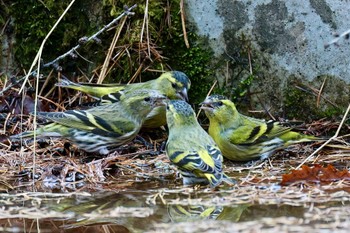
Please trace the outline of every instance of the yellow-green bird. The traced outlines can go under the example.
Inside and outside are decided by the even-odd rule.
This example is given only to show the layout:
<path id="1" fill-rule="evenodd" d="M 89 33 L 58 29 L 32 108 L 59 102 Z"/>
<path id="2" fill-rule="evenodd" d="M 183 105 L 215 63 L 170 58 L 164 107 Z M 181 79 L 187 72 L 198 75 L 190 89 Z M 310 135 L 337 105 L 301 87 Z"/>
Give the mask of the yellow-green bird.
<path id="1" fill-rule="evenodd" d="M 225 207 L 219 206 L 212 206 L 192 205 L 168 205 L 167 207 L 167 211 L 170 218 L 172 222 L 193 222 L 201 220 L 210 219 L 216 219 L 220 214 L 224 208 Z"/>
<path id="2" fill-rule="evenodd" d="M 118 102 L 112 104 L 95 107 L 87 110 L 71 110 L 63 112 L 37 112 L 38 116 L 42 117 L 51 122 L 53 122 L 39 128 L 35 132 L 38 137 L 62 137 L 69 140 L 80 148 L 88 152 L 97 152 L 105 155 L 115 150 L 119 146 L 128 142 L 135 138 L 141 127 L 144 120 L 153 108 L 164 104 L 165 96 L 154 90 L 138 90 L 130 92 L 125 92 Z M 29 131 L 17 135 L 11 136 L 11 139 L 15 139 L 33 137 L 35 131 Z"/>
<path id="3" fill-rule="evenodd" d="M 319 138 L 312 136 L 302 134 L 297 132 L 293 132 L 291 128 L 282 126 L 278 122 L 266 121 L 246 116 L 238 112 L 234 103 L 222 95 L 212 95 L 207 97 L 201 105 L 201 109 L 203 109 L 210 122 L 208 131 L 210 136 L 214 139 L 222 152 L 224 157 L 233 161 L 248 161 L 256 159 L 260 159 L 263 160 L 267 158 L 277 150 L 284 148 L 292 144 L 296 143 L 319 140 Z"/>
<path id="4" fill-rule="evenodd" d="M 182 176 L 184 185 L 190 185 L 202 183 L 207 184 L 209 183 L 211 187 L 215 187 L 223 181 L 230 184 L 236 183 L 235 181 L 228 177 L 223 171 L 223 158 L 221 153 L 215 142 L 199 124 L 197 120 L 194 112 L 190 105 L 184 101 L 180 100 L 170 100 L 167 104 L 166 111 L 167 123 L 169 130 L 169 134 L 166 146 L 166 152 L 171 162 L 176 165 L 179 171 Z"/>
<path id="5" fill-rule="evenodd" d="M 78 90 L 96 97 L 102 98 L 95 106 L 109 104 L 119 101 L 119 91 L 133 91 L 141 89 L 144 90 L 156 90 L 170 99 L 182 99 L 188 102 L 188 93 L 191 84 L 190 80 L 185 73 L 178 71 L 170 71 L 164 73 L 158 78 L 146 82 L 127 84 L 100 84 L 78 83 L 71 82 L 67 79 L 63 79 L 61 82 L 56 84 L 56 86 L 64 87 Z M 149 113 L 143 125 L 144 128 L 157 128 L 166 124 L 165 110 L 165 106 L 155 108 Z"/>

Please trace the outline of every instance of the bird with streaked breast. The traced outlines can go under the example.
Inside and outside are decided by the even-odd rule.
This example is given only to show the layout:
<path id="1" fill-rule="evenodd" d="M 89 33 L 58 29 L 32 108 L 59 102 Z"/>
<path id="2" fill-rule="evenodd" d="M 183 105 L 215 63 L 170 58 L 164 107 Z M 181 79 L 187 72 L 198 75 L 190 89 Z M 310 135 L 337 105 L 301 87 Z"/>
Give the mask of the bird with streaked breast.
<path id="1" fill-rule="evenodd" d="M 170 99 L 182 99 L 188 102 L 188 93 L 191 83 L 186 74 L 180 71 L 170 71 L 164 73 L 155 79 L 144 82 L 128 84 L 101 84 L 79 83 L 75 83 L 66 79 L 61 80 L 56 86 L 75 89 L 99 98 L 101 99 L 89 106 L 96 106 L 110 104 L 119 101 L 120 93 L 122 91 L 134 91 L 139 89 L 148 90 L 156 90 Z M 144 122 L 143 128 L 157 128 L 166 124 L 165 109 L 164 105 L 159 107 L 154 108 L 149 114 Z"/>
<path id="2" fill-rule="evenodd" d="M 166 153 L 171 161 L 178 169 L 182 176 L 184 185 L 205 184 L 209 184 L 213 188 L 224 182 L 234 185 L 235 181 L 226 175 L 223 171 L 223 158 L 220 150 L 214 141 L 199 124 L 193 110 L 189 104 L 181 100 L 171 100 L 167 102 L 166 114 L 167 118 L 167 123 L 169 130 L 169 134 L 166 146 Z"/>
<path id="3" fill-rule="evenodd" d="M 71 110 L 63 112 L 38 112 L 37 115 L 51 122 L 33 131 L 29 131 L 19 134 L 11 136 L 10 140 L 33 137 L 35 133 L 39 137 L 62 137 L 67 139 L 80 148 L 88 152 L 97 152 L 105 155 L 117 149 L 117 147 L 130 141 L 135 138 L 148 114 L 151 112 L 154 107 L 164 105 L 165 96 L 154 90 L 137 90 L 129 92 L 123 92 L 119 101 L 112 104 L 99 106 L 85 110 Z"/>
<path id="4" fill-rule="evenodd" d="M 208 132 L 217 144 L 222 152 L 224 157 L 233 161 L 248 161 L 256 159 L 264 160 L 273 154 L 276 150 L 285 148 L 292 144 L 311 141 L 324 140 L 313 136 L 307 135 L 292 131 L 292 128 L 282 126 L 279 122 L 261 120 L 244 115 L 238 112 L 234 103 L 222 95 L 210 95 L 201 104 L 200 108 L 204 111 L 210 122 Z"/>

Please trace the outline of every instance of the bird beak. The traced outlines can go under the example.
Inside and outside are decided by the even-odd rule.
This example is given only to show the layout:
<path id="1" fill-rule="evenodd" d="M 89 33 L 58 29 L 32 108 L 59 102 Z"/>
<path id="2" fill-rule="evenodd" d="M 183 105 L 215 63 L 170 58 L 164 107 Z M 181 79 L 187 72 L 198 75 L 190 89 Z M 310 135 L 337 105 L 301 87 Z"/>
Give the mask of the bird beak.
<path id="1" fill-rule="evenodd" d="M 181 99 L 186 101 L 187 102 L 189 101 L 187 92 L 187 88 L 185 88 L 181 91 L 177 92 L 176 96 Z"/>
<path id="2" fill-rule="evenodd" d="M 155 106 L 166 106 L 168 101 L 168 99 L 164 96 L 157 98 L 157 100 L 155 104 Z"/>
<path id="3" fill-rule="evenodd" d="M 214 107 L 210 102 L 205 100 L 205 102 L 204 100 L 201 104 L 200 102 L 200 109 L 205 110 L 211 111 L 215 108 Z"/>

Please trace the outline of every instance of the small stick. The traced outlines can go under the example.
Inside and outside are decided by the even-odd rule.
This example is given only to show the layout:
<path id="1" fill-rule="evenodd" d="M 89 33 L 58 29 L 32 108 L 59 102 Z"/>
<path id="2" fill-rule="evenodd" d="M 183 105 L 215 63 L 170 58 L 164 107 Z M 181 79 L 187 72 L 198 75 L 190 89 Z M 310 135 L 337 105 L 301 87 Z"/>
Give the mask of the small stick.
<path id="1" fill-rule="evenodd" d="M 100 30 L 91 36 L 89 37 L 84 37 L 79 40 L 83 41 L 85 43 L 89 41 L 98 41 L 98 36 L 110 28 L 123 17 L 126 16 L 133 15 L 134 13 L 130 11 L 138 5 L 136 4 L 131 7 L 125 10 L 123 13 L 106 25 Z M 65 53 L 61 55 L 55 59 L 41 66 L 45 68 L 52 66 L 57 69 L 59 68 L 57 64 L 58 64 L 58 62 L 66 57 L 76 53 L 76 50 L 82 46 L 79 44 L 74 47 Z M 18 83 L 21 82 L 26 79 L 26 80 L 31 76 L 35 76 L 37 71 L 38 70 L 33 70 L 34 65 L 35 63 L 33 61 L 32 67 L 31 65 L 30 71 L 27 75 L 19 79 L 15 84 L 11 84 L 4 88 L 0 91 L 0 95 L 14 86 Z M 35 62 L 38 60 L 38 57 L 35 57 Z"/>
<path id="2" fill-rule="evenodd" d="M 149 27 L 148 18 L 148 10 L 149 2 L 150 1 L 146 0 L 145 10 L 144 14 L 144 18 L 141 31 L 140 44 L 140 48 L 141 46 L 143 41 L 143 37 L 145 26 L 146 28 L 146 36 L 147 46 L 148 56 L 150 60 L 151 58 L 150 46 L 149 37 L 149 30 L 148 25 Z"/>
<path id="3" fill-rule="evenodd" d="M 128 82 L 127 84 L 133 83 L 138 75 L 141 73 L 143 66 L 144 62 L 142 62 L 133 76 Z"/>
<path id="4" fill-rule="evenodd" d="M 310 158 L 316 154 L 324 147 L 330 142 L 338 137 L 340 130 L 342 127 L 345 121 L 350 110 L 350 103 L 348 107 L 336 132 L 335 135 L 330 138 L 316 150 L 303 161 L 296 169 L 298 169 L 307 162 Z M 316 160 L 315 158 L 314 162 Z"/>
<path id="5" fill-rule="evenodd" d="M 91 41 L 99 41 L 98 36 L 105 31 L 110 28 L 118 21 L 123 17 L 126 16 L 134 14 L 130 11 L 133 9 L 138 5 L 136 4 L 131 7 L 125 10 L 123 13 L 106 25 L 100 30 L 91 36 L 87 38 L 83 38 L 85 43 Z M 71 55 L 71 54 L 75 53 L 75 50 L 79 49 L 81 46 L 81 44 L 77 44 L 77 45 L 65 53 L 58 57 L 54 60 L 43 65 L 43 67 L 48 67 L 57 64 L 58 62 L 59 61 L 66 57 Z"/>
<path id="6" fill-rule="evenodd" d="M 326 81 L 327 79 L 327 77 L 326 77 L 323 82 L 319 91 L 318 90 L 317 101 L 317 105 L 315 106 L 319 107 L 320 101 L 320 97 L 321 99 L 323 89 Z"/>
<path id="7" fill-rule="evenodd" d="M 98 79 L 97 84 L 101 84 L 105 78 L 108 69 L 108 65 L 110 61 L 114 50 L 117 42 L 120 36 L 122 30 L 126 21 L 126 19 L 125 17 L 121 24 L 119 30 L 116 32 L 111 44 L 108 50 L 108 52 L 101 70 L 101 72 Z"/>
<path id="8" fill-rule="evenodd" d="M 180 3 L 181 20 L 183 33 L 184 37 L 185 44 L 187 48 L 191 48 L 190 47 L 187 36 L 186 26 L 185 19 L 184 4 L 184 0 L 181 0 Z"/>
<path id="9" fill-rule="evenodd" d="M 338 41 L 342 38 L 345 37 L 343 38 L 348 39 L 350 34 L 350 29 L 346 31 L 341 34 L 331 41 L 324 45 L 324 47 L 325 49 L 329 47 L 329 46 L 333 44 L 338 45 Z"/>
<path id="10" fill-rule="evenodd" d="M 207 96 L 205 97 L 208 97 L 210 95 L 217 83 L 217 80 L 215 80 L 215 81 L 208 92 Z M 198 118 L 201 111 L 201 109 L 199 109 L 199 110 L 196 117 Z"/>

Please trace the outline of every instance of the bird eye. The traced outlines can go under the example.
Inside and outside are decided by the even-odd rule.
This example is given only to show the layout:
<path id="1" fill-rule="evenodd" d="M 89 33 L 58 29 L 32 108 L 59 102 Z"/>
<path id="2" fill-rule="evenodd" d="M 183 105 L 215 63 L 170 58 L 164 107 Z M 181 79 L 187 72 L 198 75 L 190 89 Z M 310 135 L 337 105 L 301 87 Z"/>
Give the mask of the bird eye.
<path id="1" fill-rule="evenodd" d="M 145 101 L 147 102 L 150 101 L 150 97 L 145 97 L 144 100 Z"/>
<path id="2" fill-rule="evenodd" d="M 222 100 L 221 102 L 220 100 L 218 103 L 218 106 L 222 106 L 223 104 Z"/>
<path id="3" fill-rule="evenodd" d="M 172 87 L 175 88 L 177 87 L 176 83 L 172 83 Z"/>
<path id="4" fill-rule="evenodd" d="M 169 105 L 168 106 L 167 104 L 166 109 L 169 110 Z"/>

